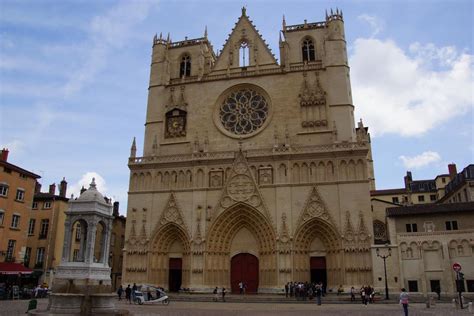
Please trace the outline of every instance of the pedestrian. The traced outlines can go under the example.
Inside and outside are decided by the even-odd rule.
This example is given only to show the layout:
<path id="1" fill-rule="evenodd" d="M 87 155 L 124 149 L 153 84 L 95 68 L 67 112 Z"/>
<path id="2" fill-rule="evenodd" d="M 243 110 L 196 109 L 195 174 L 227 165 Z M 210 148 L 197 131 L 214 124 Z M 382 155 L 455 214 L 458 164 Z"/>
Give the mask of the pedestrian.
<path id="1" fill-rule="evenodd" d="M 122 298 L 123 289 L 122 285 L 120 285 L 117 291 L 119 302 Z"/>
<path id="2" fill-rule="evenodd" d="M 405 316 L 408 316 L 408 309 L 409 297 L 408 293 L 407 293 L 405 288 L 403 288 L 401 289 L 400 300 L 400 304 L 402 305 L 404 313 Z"/>
<path id="3" fill-rule="evenodd" d="M 225 302 L 226 289 L 223 287 L 221 292 L 222 296 L 222 301 Z"/>
<path id="4" fill-rule="evenodd" d="M 363 286 L 361 289 L 361 293 L 362 305 L 363 303 L 366 307 L 367 305 L 367 297 L 366 288 Z"/>
<path id="5" fill-rule="evenodd" d="M 322 288 L 319 284 L 316 287 L 316 299 L 317 305 L 321 305 Z"/>
<path id="6" fill-rule="evenodd" d="M 435 290 L 436 294 L 437 292 L 438 300 L 441 300 L 441 291 L 440 286 L 437 286 Z"/>
<path id="7" fill-rule="evenodd" d="M 131 293 L 132 289 L 130 288 L 130 284 L 128 284 L 127 288 L 125 290 L 126 299 L 131 305 Z"/>
<path id="8" fill-rule="evenodd" d="M 285 286 L 285 294 L 286 298 L 288 298 L 289 290 L 289 283 L 286 283 Z"/>
<path id="9" fill-rule="evenodd" d="M 216 301 L 218 301 L 218 287 L 214 287 L 216 288 L 213 290 L 214 297 L 213 300 Z"/>
<path id="10" fill-rule="evenodd" d="M 351 302 L 355 301 L 355 289 L 352 285 L 350 293 L 351 297 Z"/>
<path id="11" fill-rule="evenodd" d="M 137 291 L 137 287 L 136 283 L 134 283 L 132 289 L 131 298 L 134 303 L 135 301 L 135 292 Z"/>
<path id="12" fill-rule="evenodd" d="M 239 283 L 239 290 L 241 296 L 243 293 L 243 283 L 241 280 Z"/>

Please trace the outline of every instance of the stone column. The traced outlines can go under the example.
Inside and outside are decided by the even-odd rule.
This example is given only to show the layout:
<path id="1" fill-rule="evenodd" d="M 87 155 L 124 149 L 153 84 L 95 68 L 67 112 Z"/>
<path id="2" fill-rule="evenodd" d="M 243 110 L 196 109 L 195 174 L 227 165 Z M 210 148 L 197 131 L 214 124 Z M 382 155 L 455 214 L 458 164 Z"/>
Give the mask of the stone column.
<path id="1" fill-rule="evenodd" d="M 95 238 L 96 232 L 96 224 L 92 221 L 88 221 L 87 242 L 84 261 L 87 263 L 93 263 L 94 261 Z"/>
<path id="2" fill-rule="evenodd" d="M 62 257 L 62 262 L 68 262 L 70 258 L 69 259 L 71 249 L 71 245 L 72 239 L 71 240 L 72 229 L 72 225 L 71 221 L 65 221 L 65 226 L 64 241 Z"/>

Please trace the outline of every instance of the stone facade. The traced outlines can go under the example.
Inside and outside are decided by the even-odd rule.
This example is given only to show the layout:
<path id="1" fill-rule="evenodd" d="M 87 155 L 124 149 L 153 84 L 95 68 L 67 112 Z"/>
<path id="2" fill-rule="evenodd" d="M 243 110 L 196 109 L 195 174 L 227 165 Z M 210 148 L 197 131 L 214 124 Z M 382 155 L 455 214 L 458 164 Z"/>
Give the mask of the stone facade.
<path id="1" fill-rule="evenodd" d="M 156 36 L 153 40 L 153 48 L 143 154 L 137 158 L 134 140 L 129 161 L 130 179 L 123 275 L 123 283 L 148 283 L 170 288 L 177 276 L 181 287 L 205 291 L 218 287 L 235 288 L 236 273 L 241 267 L 233 260 L 241 254 L 248 254 L 257 258 L 256 285 L 259 292 L 279 291 L 289 281 L 314 281 L 323 274 L 329 290 L 342 285 L 348 288 L 372 283 L 372 218 L 369 193 L 374 186 L 370 139 L 367 128 L 361 122 L 355 126 L 342 12 L 333 12 L 322 22 L 289 25 L 283 20 L 280 42 L 280 64 L 276 60 L 244 10 L 221 51 L 215 54 L 205 32 L 204 37 L 176 42 Z M 318 266 L 313 266 L 313 257 Z"/>
<path id="2" fill-rule="evenodd" d="M 474 230 L 474 197 L 473 193 L 474 165 L 469 165 L 457 174 L 455 163 L 448 165 L 449 174 L 438 175 L 434 179 L 413 181 L 409 171 L 405 179 L 405 189 L 371 190 L 375 249 L 379 248 L 380 253 L 387 254 L 390 247 L 391 255 L 387 260 L 388 286 L 393 293 L 403 286 L 413 292 L 426 294 L 434 292 L 438 287 L 443 295 L 456 292 L 455 275 L 451 266 L 456 262 L 462 265 L 464 274 L 463 289 L 468 292 L 474 292 Z M 381 259 L 374 257 L 379 263 L 374 262 L 374 283 L 376 288 L 384 288 L 384 273 Z M 434 195 L 436 198 L 425 198 Z"/>

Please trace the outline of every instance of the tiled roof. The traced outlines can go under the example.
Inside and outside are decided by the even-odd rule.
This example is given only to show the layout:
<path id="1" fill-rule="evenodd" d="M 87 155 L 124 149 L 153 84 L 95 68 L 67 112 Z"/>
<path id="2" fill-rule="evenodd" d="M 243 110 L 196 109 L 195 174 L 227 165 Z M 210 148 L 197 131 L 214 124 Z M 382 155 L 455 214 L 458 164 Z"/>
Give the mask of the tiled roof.
<path id="1" fill-rule="evenodd" d="M 5 161 L 0 160 L 0 165 L 5 166 L 5 167 L 16 171 L 16 172 L 24 174 L 32 178 L 37 179 L 42 177 L 34 173 L 24 169 L 20 167 Z"/>
<path id="2" fill-rule="evenodd" d="M 430 214 L 438 213 L 459 212 L 474 212 L 474 202 L 465 202 L 461 203 L 456 203 L 434 204 L 421 204 L 417 205 L 387 208 L 386 215 L 390 217 L 415 215 Z"/>
<path id="3" fill-rule="evenodd" d="M 406 189 L 402 188 L 396 188 L 398 189 L 393 189 L 377 190 L 373 190 L 370 192 L 371 196 L 384 195 L 404 194 L 407 193 Z"/>

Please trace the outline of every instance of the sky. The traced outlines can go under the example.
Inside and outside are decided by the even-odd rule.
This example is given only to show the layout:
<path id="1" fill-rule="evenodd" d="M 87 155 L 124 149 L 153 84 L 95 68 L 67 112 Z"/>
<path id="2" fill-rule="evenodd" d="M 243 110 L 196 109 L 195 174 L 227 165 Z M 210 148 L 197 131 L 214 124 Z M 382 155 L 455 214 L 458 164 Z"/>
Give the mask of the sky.
<path id="1" fill-rule="evenodd" d="M 283 14 L 288 25 L 325 20 L 325 10 L 338 8 L 343 10 L 356 121 L 362 118 L 371 135 L 377 189 L 403 187 L 403 177 L 409 169 L 415 179 L 430 179 L 447 172 L 447 163 L 457 163 L 458 171 L 474 161 L 474 111 L 473 0 L 435 1 L 428 0 L 412 1 L 365 0 L 343 1 L 151 1 L 24 0 L 18 1 L 0 0 L 0 147 L 10 149 L 8 161 L 40 175 L 44 192 L 51 183 L 59 183 L 64 177 L 68 183 L 68 195 L 75 195 L 95 177 L 99 190 L 120 203 L 121 214 L 126 213 L 129 172 L 127 164 L 133 137 L 137 137 L 138 154 L 142 151 L 152 39 L 155 34 L 170 34 L 173 41 L 202 37 L 206 26 L 209 38 L 215 49 L 221 49 L 228 35 L 241 14 L 241 7 L 246 5 L 247 13 L 275 55 L 279 56 L 278 40 Z"/>

